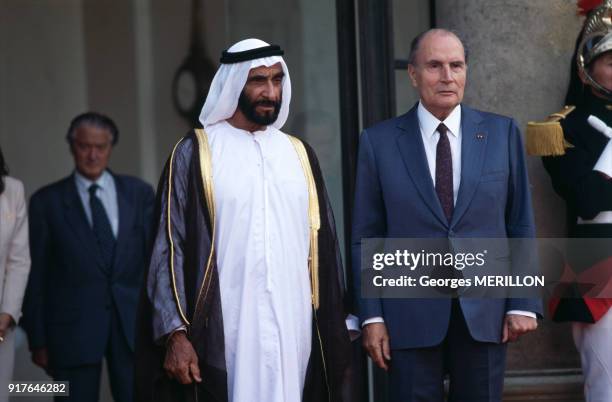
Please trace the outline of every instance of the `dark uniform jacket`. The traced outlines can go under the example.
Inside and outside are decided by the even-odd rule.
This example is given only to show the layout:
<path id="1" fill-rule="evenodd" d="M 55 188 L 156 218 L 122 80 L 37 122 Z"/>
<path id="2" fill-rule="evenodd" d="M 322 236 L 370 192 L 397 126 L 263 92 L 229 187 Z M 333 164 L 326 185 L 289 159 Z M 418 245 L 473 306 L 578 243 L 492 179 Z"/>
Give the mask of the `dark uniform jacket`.
<path id="1" fill-rule="evenodd" d="M 578 224 L 578 219 L 590 220 L 603 211 L 612 211 L 612 180 L 601 173 L 593 169 L 609 140 L 605 135 L 591 127 L 587 120 L 590 115 L 596 116 L 608 125 L 612 127 L 612 110 L 607 102 L 591 94 L 585 94 L 583 102 L 561 122 L 565 138 L 573 147 L 566 149 L 566 154 L 562 156 L 543 158 L 544 165 L 551 178 L 554 189 L 566 202 L 567 212 L 568 236 L 574 238 L 612 238 L 612 224 Z M 612 304 L 612 299 L 600 298 L 581 298 L 581 289 L 569 288 L 563 299 L 553 301 L 551 308 L 555 321 L 569 321 L 594 322 L 604 314 Z M 591 242 L 587 253 L 579 243 L 574 243 L 574 251 L 571 246 L 568 252 L 567 268 L 575 275 L 579 275 L 600 262 L 612 256 L 612 250 L 601 247 L 595 242 Z M 608 273 L 612 270 L 609 266 Z"/>

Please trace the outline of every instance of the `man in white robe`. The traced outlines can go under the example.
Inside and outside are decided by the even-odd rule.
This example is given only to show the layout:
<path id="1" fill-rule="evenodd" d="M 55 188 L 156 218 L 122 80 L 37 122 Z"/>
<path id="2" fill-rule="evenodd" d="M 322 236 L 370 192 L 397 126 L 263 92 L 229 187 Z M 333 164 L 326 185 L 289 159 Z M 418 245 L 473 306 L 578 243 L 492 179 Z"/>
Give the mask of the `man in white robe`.
<path id="1" fill-rule="evenodd" d="M 200 167 L 211 164 L 210 174 L 202 174 L 203 181 L 208 181 L 210 197 L 206 203 L 211 243 L 208 254 L 214 261 L 213 281 L 204 273 L 195 273 L 197 289 L 207 289 L 213 282 L 219 296 L 221 317 L 212 321 L 222 321 L 223 345 L 216 345 L 225 352 L 211 366 L 225 365 L 227 400 L 232 402 L 321 400 L 320 392 L 329 400 L 339 400 L 342 374 L 328 373 L 335 367 L 344 367 L 339 371 L 345 371 L 350 356 L 344 356 L 347 361 L 334 365 L 333 358 L 349 343 L 347 327 L 340 328 L 337 319 L 320 319 L 328 328 L 319 328 L 317 316 L 331 310 L 333 316 L 346 318 L 350 330 L 358 328 L 353 317 L 345 315 L 341 297 L 343 285 L 334 228 L 322 228 L 322 237 L 327 229 L 333 238 L 332 263 L 324 261 L 321 239 L 313 238 L 313 214 L 322 214 L 314 219 L 334 225 L 314 152 L 280 130 L 288 116 L 291 93 L 290 78 L 280 48 L 256 39 L 248 39 L 237 43 L 222 54 L 220 67 L 213 81 L 200 117 L 204 130 L 181 141 L 175 148 L 160 184 L 162 204 L 161 221 L 147 279 L 148 298 L 152 306 L 153 339 L 166 347 L 164 368 L 168 376 L 182 384 L 199 383 L 206 384 L 193 331 L 198 332 L 193 320 L 201 320 L 199 305 L 206 305 L 208 292 L 199 291 L 195 302 L 190 302 L 188 274 L 178 275 L 174 269 L 189 270 L 182 240 L 188 237 L 189 197 L 179 195 L 190 187 L 180 177 L 188 174 L 188 162 L 196 156 Z M 307 385 L 316 383 L 316 361 L 321 363 L 324 386 Z M 319 281 L 332 282 L 328 293 Z M 313 258 L 320 262 L 314 272 L 310 262 Z M 172 209 L 184 207 L 175 216 Z M 169 244 L 171 264 L 167 266 Z M 333 300 L 321 309 L 324 300 Z M 300 157 L 299 147 L 307 151 Z M 314 351 L 318 358 L 310 358 Z"/>

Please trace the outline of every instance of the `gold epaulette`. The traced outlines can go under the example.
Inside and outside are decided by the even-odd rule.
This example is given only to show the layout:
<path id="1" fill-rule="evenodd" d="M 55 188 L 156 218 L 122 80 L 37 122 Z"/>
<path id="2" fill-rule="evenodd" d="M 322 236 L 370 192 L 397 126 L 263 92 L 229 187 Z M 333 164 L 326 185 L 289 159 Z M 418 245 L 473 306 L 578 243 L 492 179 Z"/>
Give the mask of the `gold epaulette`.
<path id="1" fill-rule="evenodd" d="M 575 109 L 575 106 L 565 106 L 561 111 L 552 114 L 543 122 L 528 122 L 526 134 L 526 145 L 528 154 L 536 156 L 559 156 L 565 154 L 565 149 L 573 146 L 564 139 L 563 131 L 560 122 L 563 119 Z"/>

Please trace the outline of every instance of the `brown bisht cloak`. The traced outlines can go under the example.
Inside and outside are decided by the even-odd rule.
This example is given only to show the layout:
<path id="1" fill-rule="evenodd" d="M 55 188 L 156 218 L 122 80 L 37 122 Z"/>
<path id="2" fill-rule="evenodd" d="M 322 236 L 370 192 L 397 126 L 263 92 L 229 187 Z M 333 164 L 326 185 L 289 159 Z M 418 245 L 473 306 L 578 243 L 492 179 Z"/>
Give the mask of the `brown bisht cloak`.
<path id="1" fill-rule="evenodd" d="M 202 382 L 198 385 L 182 385 L 168 378 L 163 368 L 165 349 L 164 341 L 154 340 L 152 302 L 147 293 L 147 285 L 143 286 L 138 315 L 135 357 L 135 400 L 139 402 L 152 401 L 179 401 L 183 400 L 224 402 L 228 400 L 224 344 L 223 322 L 218 275 L 213 252 L 211 211 L 206 196 L 207 175 L 206 158 L 202 158 L 208 145 L 193 130 L 178 143 L 166 165 L 158 186 L 156 207 L 157 231 L 149 267 L 161 267 L 171 273 L 171 293 L 175 298 L 176 314 L 188 328 L 188 336 L 198 356 Z M 344 302 L 344 278 L 332 211 L 324 185 L 321 171 L 313 150 L 304 142 L 305 152 L 314 178 L 319 206 L 320 227 L 315 249 L 318 255 L 317 303 L 313 302 L 312 345 L 303 393 L 303 402 L 348 402 L 348 394 L 354 391 L 349 384 L 353 375 L 350 339 L 345 322 L 347 313 Z"/>

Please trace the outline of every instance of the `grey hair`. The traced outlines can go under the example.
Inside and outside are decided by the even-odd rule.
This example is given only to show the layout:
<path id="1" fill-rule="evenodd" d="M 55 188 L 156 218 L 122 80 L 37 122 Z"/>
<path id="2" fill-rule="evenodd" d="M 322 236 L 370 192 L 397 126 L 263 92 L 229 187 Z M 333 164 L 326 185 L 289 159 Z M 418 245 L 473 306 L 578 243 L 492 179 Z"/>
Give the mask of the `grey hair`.
<path id="1" fill-rule="evenodd" d="M 70 145 L 75 138 L 76 132 L 77 129 L 82 126 L 87 125 L 107 130 L 112 134 L 112 145 L 114 145 L 118 142 L 119 132 L 116 125 L 112 119 L 102 114 L 94 112 L 86 112 L 75 117 L 71 122 L 66 135 L 66 139 Z"/>
<path id="2" fill-rule="evenodd" d="M 427 34 L 439 33 L 453 36 L 457 38 L 462 45 L 464 50 L 464 55 L 465 63 L 468 64 L 468 47 L 467 43 L 457 31 L 440 28 L 433 28 L 428 30 L 424 31 L 419 34 L 412 40 L 408 60 L 408 64 L 412 65 L 416 65 L 416 56 L 422 41 Z"/>

